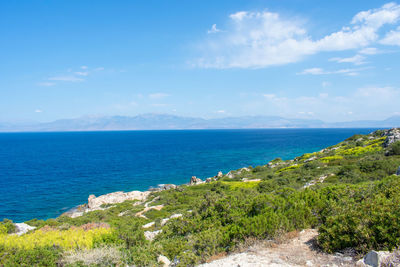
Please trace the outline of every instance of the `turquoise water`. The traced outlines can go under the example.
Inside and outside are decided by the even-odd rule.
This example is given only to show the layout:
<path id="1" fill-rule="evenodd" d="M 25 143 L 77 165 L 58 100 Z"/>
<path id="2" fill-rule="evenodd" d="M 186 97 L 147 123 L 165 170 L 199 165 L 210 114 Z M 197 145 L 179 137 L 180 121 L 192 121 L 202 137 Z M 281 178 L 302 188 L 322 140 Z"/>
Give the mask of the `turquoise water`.
<path id="1" fill-rule="evenodd" d="M 75 206 L 86 202 L 89 194 L 99 195 L 115 191 L 147 190 L 151 186 L 166 183 L 182 184 L 188 182 L 192 175 L 202 178 L 216 175 L 219 170 L 225 172 L 242 167 L 262 165 L 277 157 L 288 159 L 335 144 L 354 134 L 366 134 L 375 129 L 260 129 L 255 130 L 196 130 L 174 131 L 132 131 L 98 132 L 30 133 L 0 133 L 0 219 L 8 218 L 18 222 L 36 218 L 44 219 L 55 217 Z"/>

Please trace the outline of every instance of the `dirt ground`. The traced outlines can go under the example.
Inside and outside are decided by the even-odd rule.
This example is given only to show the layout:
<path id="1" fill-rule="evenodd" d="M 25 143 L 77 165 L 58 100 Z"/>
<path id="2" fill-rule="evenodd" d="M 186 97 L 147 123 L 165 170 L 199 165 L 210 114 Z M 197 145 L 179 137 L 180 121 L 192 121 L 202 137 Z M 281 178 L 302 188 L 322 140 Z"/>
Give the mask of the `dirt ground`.
<path id="1" fill-rule="evenodd" d="M 356 260 L 354 258 L 340 254 L 333 255 L 324 253 L 318 250 L 315 244 L 317 235 L 317 230 L 311 229 L 307 229 L 289 236 L 279 243 L 264 241 L 266 242 L 259 242 L 249 247 L 240 253 L 235 253 L 199 266 L 204 267 L 232 267 L 254 267 L 269 266 L 273 267 L 290 266 L 298 267 L 301 266 L 355 266 Z"/>

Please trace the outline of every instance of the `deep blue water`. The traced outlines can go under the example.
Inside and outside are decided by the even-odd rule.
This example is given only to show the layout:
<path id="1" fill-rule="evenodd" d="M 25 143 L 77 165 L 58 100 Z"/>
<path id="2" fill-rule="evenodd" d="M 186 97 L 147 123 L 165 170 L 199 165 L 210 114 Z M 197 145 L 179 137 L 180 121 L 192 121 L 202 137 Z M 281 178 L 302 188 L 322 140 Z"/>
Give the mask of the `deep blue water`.
<path id="1" fill-rule="evenodd" d="M 151 186 L 164 183 L 182 184 L 188 182 L 192 174 L 202 178 L 216 175 L 219 170 L 225 172 L 245 166 L 254 166 L 264 164 L 277 157 L 289 159 L 307 152 L 312 152 L 337 143 L 354 134 L 366 134 L 374 129 L 258 129 L 256 130 L 208 130 L 87 132 L 42 133 L 0 133 L 0 219 L 8 218 L 18 222 L 36 218 L 44 219 L 55 217 L 75 206 L 86 202 L 89 194 L 99 195 L 115 191 L 147 190 Z"/>

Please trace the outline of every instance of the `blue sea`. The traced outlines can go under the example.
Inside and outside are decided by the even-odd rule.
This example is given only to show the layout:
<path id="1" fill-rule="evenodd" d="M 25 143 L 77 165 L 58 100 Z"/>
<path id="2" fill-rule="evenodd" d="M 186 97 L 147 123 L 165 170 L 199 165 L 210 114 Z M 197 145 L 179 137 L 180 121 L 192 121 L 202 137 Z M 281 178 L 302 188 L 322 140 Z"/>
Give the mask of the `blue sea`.
<path id="1" fill-rule="evenodd" d="M 277 157 L 290 159 L 308 152 L 313 152 L 337 143 L 355 134 L 367 134 L 375 129 L 252 129 L 250 130 L 201 130 L 78 132 L 30 133 L 0 133 L 0 219 L 7 218 L 20 222 L 35 218 L 44 219 L 53 218 L 76 206 L 87 202 L 88 195 L 92 194 L 99 195 L 117 191 L 147 190 L 151 186 L 168 183 L 180 184 L 188 182 L 192 175 L 202 178 L 216 175 L 220 171 L 226 172 L 246 166 L 263 165 Z"/>

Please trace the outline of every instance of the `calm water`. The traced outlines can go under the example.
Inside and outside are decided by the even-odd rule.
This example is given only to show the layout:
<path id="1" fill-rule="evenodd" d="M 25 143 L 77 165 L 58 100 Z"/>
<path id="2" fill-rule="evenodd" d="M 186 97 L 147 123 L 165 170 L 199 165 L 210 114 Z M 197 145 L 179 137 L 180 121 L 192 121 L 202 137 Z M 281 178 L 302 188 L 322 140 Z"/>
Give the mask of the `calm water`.
<path id="1" fill-rule="evenodd" d="M 260 130 L 198 130 L 176 131 L 137 131 L 103 132 L 39 133 L 0 133 L 0 219 L 8 218 L 18 222 L 34 218 L 44 219 L 54 217 L 79 204 L 85 203 L 89 194 L 99 195 L 115 191 L 147 190 L 151 186 L 163 183 L 171 183 L 180 184 L 188 182 L 192 174 L 202 178 L 216 175 L 218 171 L 227 171 L 249 165 L 254 166 L 264 164 L 277 157 L 289 159 L 307 152 L 312 152 L 337 143 L 354 134 L 370 133 L 373 129 L 264 129 Z"/>

